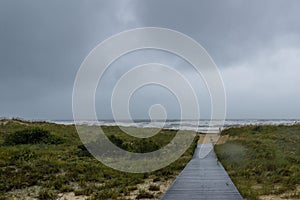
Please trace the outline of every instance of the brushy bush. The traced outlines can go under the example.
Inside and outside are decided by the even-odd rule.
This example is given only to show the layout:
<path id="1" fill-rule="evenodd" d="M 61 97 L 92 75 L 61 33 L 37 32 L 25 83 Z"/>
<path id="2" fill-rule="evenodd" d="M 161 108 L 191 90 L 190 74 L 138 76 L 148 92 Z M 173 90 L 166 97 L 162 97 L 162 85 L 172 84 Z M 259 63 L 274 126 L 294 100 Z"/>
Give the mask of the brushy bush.
<path id="1" fill-rule="evenodd" d="M 160 191 L 160 186 L 156 185 L 150 185 L 149 187 L 149 191 Z"/>
<path id="2" fill-rule="evenodd" d="M 6 135 L 6 136 L 4 139 L 4 144 L 10 145 L 27 144 L 36 144 L 40 143 L 49 144 L 59 144 L 63 142 L 64 141 L 60 138 L 51 134 L 49 133 L 51 132 L 38 128 L 35 128 L 31 129 L 27 129 L 19 131 L 14 132 L 16 133 Z"/>
<path id="3" fill-rule="evenodd" d="M 93 197 L 90 199 L 95 200 L 102 200 L 113 199 L 117 199 L 118 195 L 118 194 L 115 190 L 111 189 L 105 189 L 97 191 Z"/>
<path id="4" fill-rule="evenodd" d="M 150 199 L 154 198 L 154 195 L 146 191 L 142 190 L 140 190 L 138 195 L 137 195 L 136 199 Z"/>
<path id="5" fill-rule="evenodd" d="M 297 187 L 300 183 L 300 169 L 299 165 L 300 161 L 299 147 L 300 137 L 300 125 L 295 125 L 293 126 L 250 126 L 238 128 L 232 128 L 224 130 L 222 134 L 231 137 L 225 144 L 219 144 L 215 146 L 215 150 L 218 157 L 222 164 L 227 170 L 230 176 L 244 198 L 251 199 L 258 199 L 263 195 L 276 195 L 280 196 L 285 195 L 290 199 L 297 191 Z"/>
<path id="6" fill-rule="evenodd" d="M 10 158 L 10 159 L 12 162 L 15 161 L 29 161 L 36 158 L 37 156 L 35 152 L 29 149 L 25 148 L 25 149 L 20 150 L 13 154 Z"/>
<path id="7" fill-rule="evenodd" d="M 84 144 L 80 144 L 82 145 L 78 145 L 79 152 L 78 150 L 77 155 L 80 157 L 93 157 L 93 156 L 88 150 Z"/>
<path id="8" fill-rule="evenodd" d="M 48 200 L 53 200 L 57 198 L 57 196 L 55 192 L 53 190 L 49 189 L 43 189 L 39 192 L 38 197 L 39 199 Z"/>
<path id="9" fill-rule="evenodd" d="M 110 141 L 116 145 L 121 148 L 123 148 L 123 140 L 119 138 L 114 135 L 109 135 L 108 137 Z"/>

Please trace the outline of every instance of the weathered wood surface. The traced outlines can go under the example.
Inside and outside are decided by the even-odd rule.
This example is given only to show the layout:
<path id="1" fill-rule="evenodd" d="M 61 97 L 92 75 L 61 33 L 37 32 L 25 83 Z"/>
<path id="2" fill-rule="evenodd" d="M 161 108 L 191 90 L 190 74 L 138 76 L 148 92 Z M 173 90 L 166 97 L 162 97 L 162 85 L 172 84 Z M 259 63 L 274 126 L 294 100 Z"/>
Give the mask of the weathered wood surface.
<path id="1" fill-rule="evenodd" d="M 162 198 L 162 200 L 184 200 L 195 199 L 226 200 L 233 200 L 237 199 L 239 200 L 243 199 L 220 162 L 218 162 L 215 154 L 213 150 L 213 144 L 199 144 L 195 151 L 193 158 L 187 165 L 174 182 L 166 192 Z M 208 154 L 205 152 L 209 152 Z"/>

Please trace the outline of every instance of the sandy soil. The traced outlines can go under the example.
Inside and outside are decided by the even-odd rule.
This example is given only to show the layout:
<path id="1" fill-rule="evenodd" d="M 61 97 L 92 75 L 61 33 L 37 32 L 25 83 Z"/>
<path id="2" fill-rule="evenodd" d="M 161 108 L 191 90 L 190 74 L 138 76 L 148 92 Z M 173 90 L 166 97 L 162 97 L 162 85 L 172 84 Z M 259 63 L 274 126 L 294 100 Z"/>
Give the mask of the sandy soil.
<path id="1" fill-rule="evenodd" d="M 299 198 L 291 198 L 285 195 L 279 195 L 281 196 L 275 195 L 263 195 L 265 196 L 260 196 L 259 199 L 262 200 L 296 200 Z"/>
<path id="2" fill-rule="evenodd" d="M 59 198 L 56 199 L 59 200 L 85 200 L 89 198 L 86 196 L 81 195 L 79 196 L 74 196 L 76 195 L 72 192 L 68 193 L 58 194 Z"/>
<path id="3" fill-rule="evenodd" d="M 206 144 L 210 143 L 217 144 L 222 144 L 226 142 L 229 138 L 229 137 L 228 135 L 222 136 L 221 136 L 218 134 L 199 134 L 199 138 L 200 137 L 198 141 L 198 144 Z"/>
<path id="4" fill-rule="evenodd" d="M 2 120 L 1 122 L 0 120 L 0 125 L 4 125 L 5 126 L 8 122 L 9 121 Z"/>
<path id="5" fill-rule="evenodd" d="M 294 195 L 298 193 L 299 195 L 300 190 L 300 186 L 297 186 L 295 190 L 293 191 L 287 192 L 283 194 L 279 195 L 264 195 L 259 197 L 260 200 L 295 200 L 300 198 L 298 198 L 293 197 Z"/>
<path id="6" fill-rule="evenodd" d="M 167 190 L 171 185 L 175 179 L 175 176 L 174 178 L 167 181 L 161 181 L 153 182 L 153 179 L 149 179 L 145 180 L 145 182 L 141 184 L 138 184 L 137 187 L 138 189 L 131 192 L 130 195 L 123 197 L 126 199 L 136 199 L 137 195 L 139 194 L 139 190 L 143 190 L 150 193 L 154 195 L 155 198 L 152 198 L 152 200 L 157 200 L 161 198 L 162 196 Z M 160 187 L 160 190 L 158 191 L 149 191 L 150 184 L 151 185 L 156 185 Z"/>

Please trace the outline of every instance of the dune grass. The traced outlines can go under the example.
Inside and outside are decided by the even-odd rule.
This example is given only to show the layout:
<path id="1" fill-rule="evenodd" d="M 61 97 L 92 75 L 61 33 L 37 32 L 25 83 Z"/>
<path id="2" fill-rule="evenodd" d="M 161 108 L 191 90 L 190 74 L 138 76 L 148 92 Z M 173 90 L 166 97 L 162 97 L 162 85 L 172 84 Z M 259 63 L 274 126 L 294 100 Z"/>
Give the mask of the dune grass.
<path id="1" fill-rule="evenodd" d="M 219 159 L 225 167 L 233 181 L 244 198 L 251 199 L 258 199 L 265 195 L 271 195 L 297 199 L 300 199 L 300 193 L 299 189 L 300 183 L 300 125 L 295 125 L 293 126 L 250 126 L 238 128 L 231 128 L 222 132 L 222 135 L 229 135 L 229 140 L 224 144 L 216 145 L 215 150 Z"/>
<path id="2" fill-rule="evenodd" d="M 145 198 L 143 197 L 159 198 L 161 194 L 160 189 L 157 183 L 171 180 L 176 177 L 192 157 L 194 150 L 196 146 L 197 138 L 195 138 L 193 145 L 176 161 L 169 166 L 155 172 L 140 174 L 136 174 L 120 172 L 105 166 L 91 156 L 87 150 L 83 146 L 73 125 L 62 125 L 45 122 L 30 122 L 19 120 L 0 120 L 0 199 L 10 199 L 15 196 L 19 198 L 29 197 L 41 199 L 56 199 L 58 194 L 72 192 L 76 195 L 84 195 L 92 199 L 123 199 L 128 197 L 132 197 L 132 193 L 136 194 L 135 198 Z M 177 131 L 167 130 L 163 130 L 157 135 L 146 140 L 135 139 L 125 134 L 117 127 L 103 127 L 105 133 L 115 144 L 127 150 L 134 152 L 146 152 L 154 150 L 167 144 L 175 135 Z M 145 182 L 145 180 L 152 182 L 149 188 L 145 190 L 138 189 L 137 185 Z M 187 134 L 194 134 L 188 131 Z"/>

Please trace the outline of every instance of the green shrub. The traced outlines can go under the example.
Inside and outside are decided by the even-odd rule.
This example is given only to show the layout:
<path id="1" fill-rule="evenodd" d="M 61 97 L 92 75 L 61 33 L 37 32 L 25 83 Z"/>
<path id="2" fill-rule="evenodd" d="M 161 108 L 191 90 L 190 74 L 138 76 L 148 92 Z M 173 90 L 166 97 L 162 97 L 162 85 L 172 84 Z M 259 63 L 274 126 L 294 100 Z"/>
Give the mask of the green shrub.
<path id="1" fill-rule="evenodd" d="M 133 191 L 138 189 L 139 188 L 135 185 L 133 186 L 129 186 L 126 188 L 130 191 Z"/>
<path id="2" fill-rule="evenodd" d="M 21 150 L 12 155 L 10 159 L 12 161 L 29 161 L 36 158 L 37 156 L 34 151 L 33 151 L 29 149 L 24 149 L 22 150 Z"/>
<path id="3" fill-rule="evenodd" d="M 69 185 L 62 185 L 60 189 L 61 192 L 72 192 L 73 190 L 73 188 Z"/>
<path id="4" fill-rule="evenodd" d="M 154 195 L 150 193 L 143 190 L 140 190 L 138 195 L 137 195 L 136 199 L 149 199 L 154 198 Z"/>
<path id="5" fill-rule="evenodd" d="M 53 190 L 49 189 L 43 189 L 39 192 L 38 197 L 39 199 L 48 200 L 52 200 L 56 199 L 57 196 Z"/>
<path id="6" fill-rule="evenodd" d="M 158 149 L 159 149 L 159 148 L 158 144 L 153 141 L 150 139 L 143 139 L 145 138 L 142 139 L 134 144 L 135 148 L 134 147 L 134 152 L 141 153 L 145 153 L 154 151 Z"/>
<path id="7" fill-rule="evenodd" d="M 79 150 L 77 154 L 79 157 L 93 157 L 93 156 L 88 150 L 85 145 L 81 144 L 83 145 L 80 145 L 78 146 Z"/>
<path id="8" fill-rule="evenodd" d="M 82 189 L 78 189 L 74 191 L 75 196 L 85 195 L 85 193 L 86 195 L 85 190 Z"/>
<path id="9" fill-rule="evenodd" d="M 110 141 L 116 145 L 117 146 L 121 148 L 122 148 L 123 142 L 123 140 L 119 138 L 114 135 L 109 135 L 108 137 Z"/>
<path id="10" fill-rule="evenodd" d="M 62 139 L 56 136 L 50 134 L 50 132 L 39 128 L 35 128 L 31 129 L 27 129 L 20 131 L 16 131 L 15 133 L 7 135 L 6 136 L 4 139 L 5 141 L 4 143 L 8 145 L 28 144 L 36 144 L 40 143 L 51 144 L 59 144 L 63 142 Z"/>
<path id="11" fill-rule="evenodd" d="M 160 187 L 157 185 L 150 185 L 149 188 L 150 191 L 160 191 Z"/>
<path id="12" fill-rule="evenodd" d="M 92 198 L 92 199 L 99 200 L 116 199 L 117 199 L 118 195 L 119 194 L 115 191 L 111 189 L 102 189 L 104 190 L 97 191 L 95 195 Z"/>
<path id="13" fill-rule="evenodd" d="M 155 177 L 153 180 L 153 182 L 157 182 L 161 180 L 160 179 L 159 177 Z"/>

